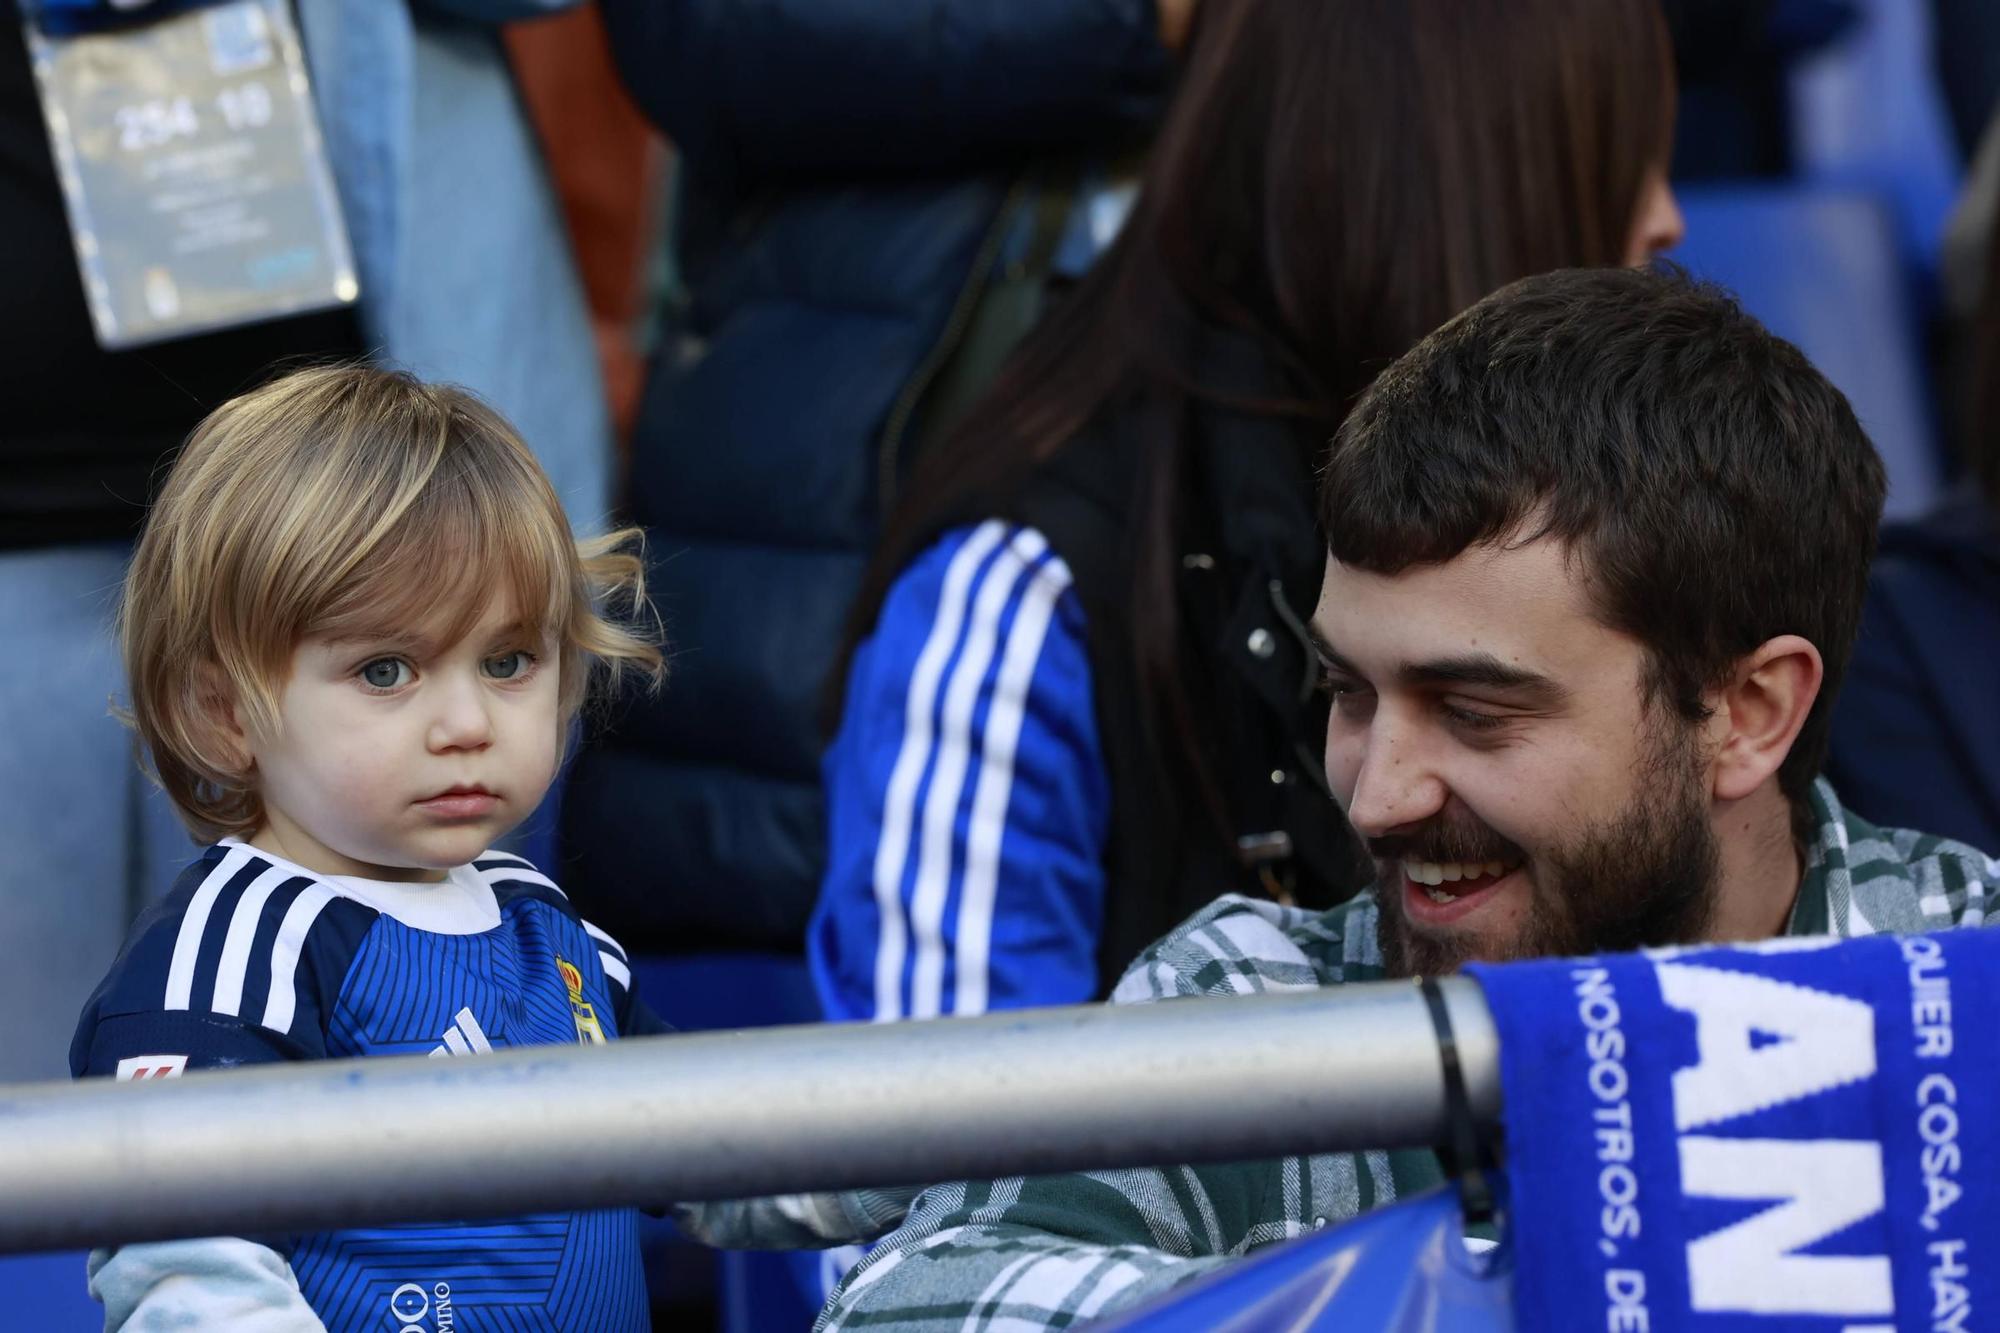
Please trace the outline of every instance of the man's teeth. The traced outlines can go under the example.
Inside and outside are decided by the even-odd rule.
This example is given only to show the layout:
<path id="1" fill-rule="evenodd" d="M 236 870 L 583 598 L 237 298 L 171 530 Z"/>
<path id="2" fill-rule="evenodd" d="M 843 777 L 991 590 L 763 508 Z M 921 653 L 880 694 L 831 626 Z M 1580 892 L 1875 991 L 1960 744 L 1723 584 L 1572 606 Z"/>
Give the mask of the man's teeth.
<path id="1" fill-rule="evenodd" d="M 1502 862 L 1468 863 L 1440 863 L 1405 861 L 1403 867 L 1406 875 L 1413 882 L 1426 888 L 1428 897 L 1437 902 L 1451 902 L 1460 895 L 1437 887 L 1442 884 L 1499 877 L 1514 868 Z"/>

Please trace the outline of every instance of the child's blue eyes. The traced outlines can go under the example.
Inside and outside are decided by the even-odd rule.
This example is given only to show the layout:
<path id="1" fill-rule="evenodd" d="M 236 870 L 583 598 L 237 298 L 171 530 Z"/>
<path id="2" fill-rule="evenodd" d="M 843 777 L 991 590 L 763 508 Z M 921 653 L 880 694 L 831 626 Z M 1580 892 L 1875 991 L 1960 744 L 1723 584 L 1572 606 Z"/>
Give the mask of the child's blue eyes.
<path id="1" fill-rule="evenodd" d="M 515 679 L 527 674 L 534 661 L 533 656 L 525 651 L 519 650 L 486 659 L 483 666 L 487 675 L 496 679 Z"/>
<path id="2" fill-rule="evenodd" d="M 362 681 L 372 688 L 385 690 L 396 688 L 406 683 L 412 677 L 408 664 L 397 658 L 380 658 L 361 666 L 358 674 Z"/>
<path id="3" fill-rule="evenodd" d="M 415 679 L 414 671 L 406 661 L 395 656 L 370 660 L 359 668 L 356 674 L 363 685 L 374 691 L 386 692 L 401 688 Z M 521 680 L 530 674 L 537 660 L 535 654 L 522 650 L 517 650 L 484 658 L 481 664 L 482 673 L 488 678 L 500 681 Z"/>

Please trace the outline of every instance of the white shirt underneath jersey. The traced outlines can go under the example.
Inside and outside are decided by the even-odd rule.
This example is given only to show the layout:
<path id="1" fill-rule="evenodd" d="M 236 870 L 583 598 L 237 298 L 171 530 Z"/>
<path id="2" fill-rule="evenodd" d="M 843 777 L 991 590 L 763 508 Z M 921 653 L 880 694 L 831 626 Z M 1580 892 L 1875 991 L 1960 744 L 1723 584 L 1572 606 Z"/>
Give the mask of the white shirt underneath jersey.
<path id="1" fill-rule="evenodd" d="M 449 868 L 443 881 L 419 882 L 392 881 L 319 874 L 262 848 L 254 848 L 258 856 L 326 884 L 342 896 L 391 917 L 411 928 L 445 935 L 473 935 L 498 927 L 502 918 L 495 893 L 470 863 Z M 222 838 L 223 846 L 245 846 L 240 838 Z"/>

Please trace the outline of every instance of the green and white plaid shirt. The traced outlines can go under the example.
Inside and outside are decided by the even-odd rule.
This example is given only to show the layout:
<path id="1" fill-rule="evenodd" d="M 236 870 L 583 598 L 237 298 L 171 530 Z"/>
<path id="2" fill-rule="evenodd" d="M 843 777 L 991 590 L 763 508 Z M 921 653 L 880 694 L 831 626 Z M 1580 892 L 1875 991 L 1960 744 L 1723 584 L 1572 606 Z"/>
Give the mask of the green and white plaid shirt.
<path id="1" fill-rule="evenodd" d="M 1122 1170 L 934 1186 L 919 1196 L 904 1223 L 849 1275 L 820 1319 L 819 1330 L 882 1330 L 886 1333 L 1012 1333 L 1067 1328 L 1136 1304 L 1250 1251 L 1348 1218 L 1443 1179 L 1435 1157 L 1422 1151 L 1292 1157 L 1220 1166 Z M 1818 828 L 1787 933 L 1856 936 L 1986 924 L 2000 914 L 2000 863 L 1962 844 L 1907 831 L 1878 829 L 1846 812 L 1823 780 L 1811 795 Z M 1120 981 L 1113 1002 L 1294 990 L 1382 977 L 1373 902 L 1365 896 L 1321 915 L 1231 896 L 1211 904 L 1143 955 Z M 1255 1089 L 1244 1089 L 1245 1113 L 1254 1113 Z"/>

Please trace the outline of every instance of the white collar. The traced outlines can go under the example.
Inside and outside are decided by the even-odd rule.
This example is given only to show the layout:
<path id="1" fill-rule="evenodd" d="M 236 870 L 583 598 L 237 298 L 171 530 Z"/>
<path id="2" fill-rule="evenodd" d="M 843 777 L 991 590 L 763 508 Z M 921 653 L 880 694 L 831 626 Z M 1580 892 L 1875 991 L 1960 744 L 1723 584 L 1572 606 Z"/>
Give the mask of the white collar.
<path id="1" fill-rule="evenodd" d="M 221 839 L 221 845 L 243 847 L 246 851 L 321 883 L 338 895 L 389 916 L 414 929 L 449 935 L 480 934 L 501 923 L 496 894 L 471 864 L 450 867 L 443 882 L 388 881 L 317 873 L 233 836 Z"/>

